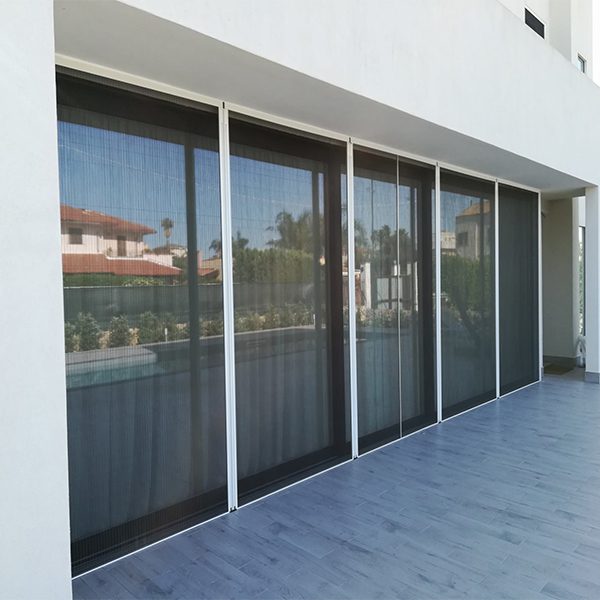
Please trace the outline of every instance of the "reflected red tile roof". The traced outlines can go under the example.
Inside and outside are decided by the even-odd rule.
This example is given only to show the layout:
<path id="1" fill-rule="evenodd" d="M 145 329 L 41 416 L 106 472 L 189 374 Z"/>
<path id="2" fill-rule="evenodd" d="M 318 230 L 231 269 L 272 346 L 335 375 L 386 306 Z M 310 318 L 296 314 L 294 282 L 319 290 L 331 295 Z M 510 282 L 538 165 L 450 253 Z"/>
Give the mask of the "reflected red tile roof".
<path id="1" fill-rule="evenodd" d="M 181 273 L 181 269 L 174 267 L 155 263 L 147 260 L 134 258 L 119 258 L 111 259 L 102 254 L 62 254 L 63 274 L 95 274 L 102 273 L 118 275 L 139 276 L 177 276 Z"/>
<path id="2" fill-rule="evenodd" d="M 61 222 L 80 223 L 103 225 L 108 229 L 112 231 L 122 231 L 132 233 L 138 233 L 143 235 L 156 233 L 156 230 L 141 224 L 128 221 L 96 211 L 85 209 L 77 208 L 64 204 L 60 204 Z"/>
<path id="3" fill-rule="evenodd" d="M 476 202 L 464 210 L 460 213 L 459 213 L 458 217 L 478 215 L 482 212 L 485 214 L 489 213 L 491 210 L 491 202 L 486 199 L 483 203 L 483 211 L 481 211 L 480 203 Z"/>
<path id="4" fill-rule="evenodd" d="M 219 271 L 219 270 L 212 267 L 198 267 L 198 275 L 201 277 L 214 276 L 218 275 Z"/>

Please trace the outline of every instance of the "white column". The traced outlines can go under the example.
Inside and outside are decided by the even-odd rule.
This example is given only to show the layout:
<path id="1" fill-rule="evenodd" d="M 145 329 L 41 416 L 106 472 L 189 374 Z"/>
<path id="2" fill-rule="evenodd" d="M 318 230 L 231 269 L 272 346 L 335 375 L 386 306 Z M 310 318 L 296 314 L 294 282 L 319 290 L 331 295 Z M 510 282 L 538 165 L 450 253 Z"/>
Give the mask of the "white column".
<path id="1" fill-rule="evenodd" d="M 586 233 L 585 240 L 585 310 L 586 332 L 586 367 L 585 380 L 591 382 L 600 384 L 600 295 L 599 290 L 600 276 L 600 224 L 599 187 L 590 187 L 586 189 L 585 208 Z"/>
<path id="2" fill-rule="evenodd" d="M 60 228 L 53 19 L 53 2 L 49 0 L 0 1 L 0 68 L 3 86 L 2 98 L 3 116 L 0 150 L 1 177 L 0 184 L 2 231 L 0 238 L 0 332 L 0 367 L 2 375 L 0 398 L 0 598 L 24 598 L 67 599 L 71 596 L 64 329 Z"/>

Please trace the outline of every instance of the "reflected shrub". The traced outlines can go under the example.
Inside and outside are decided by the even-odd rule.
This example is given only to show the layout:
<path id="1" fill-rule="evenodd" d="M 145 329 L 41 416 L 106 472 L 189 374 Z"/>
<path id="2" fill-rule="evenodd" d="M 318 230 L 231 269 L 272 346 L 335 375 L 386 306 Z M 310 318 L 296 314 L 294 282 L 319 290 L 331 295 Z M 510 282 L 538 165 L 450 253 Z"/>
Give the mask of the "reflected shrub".
<path id="1" fill-rule="evenodd" d="M 138 323 L 138 343 L 143 344 L 154 343 L 164 341 L 164 329 L 161 321 L 155 313 L 147 311 L 140 315 Z"/>
<path id="2" fill-rule="evenodd" d="M 205 337 L 219 335 L 223 335 L 224 330 L 223 319 L 208 319 L 200 321 L 200 333 L 202 337 Z"/>
<path id="3" fill-rule="evenodd" d="M 356 312 L 357 327 L 367 327 L 390 328 L 394 328 L 398 326 L 398 313 L 396 308 L 379 308 L 375 309 L 362 306 L 358 306 Z M 400 310 L 400 326 L 403 327 L 408 325 L 411 319 L 411 312 L 406 310 Z"/>
<path id="4" fill-rule="evenodd" d="M 126 316 L 122 315 L 120 316 L 116 316 L 112 318 L 109 326 L 108 345 L 110 347 L 119 347 L 128 346 L 132 344 L 133 335 L 130 329 L 128 320 Z"/>
<path id="5" fill-rule="evenodd" d="M 313 324 L 313 314 L 308 306 L 301 304 L 296 304 L 292 305 L 284 305 L 281 315 L 281 326 L 285 327 L 294 326 L 304 326 Z"/>
<path id="6" fill-rule="evenodd" d="M 163 334 L 166 328 L 169 341 L 185 339 L 189 338 L 189 327 L 187 323 L 180 326 L 174 315 L 170 313 L 165 313 L 162 318 Z"/>
<path id="7" fill-rule="evenodd" d="M 235 316 L 235 331 L 239 333 L 240 332 L 254 331 L 263 329 L 263 319 L 258 313 L 254 312 L 249 312 L 244 314 L 237 313 Z"/>
<path id="8" fill-rule="evenodd" d="M 97 322 L 93 316 L 89 313 L 79 313 L 75 323 L 75 330 L 78 340 L 78 349 L 82 351 L 98 349 L 100 346 L 100 337 L 101 331 Z"/>
<path id="9" fill-rule="evenodd" d="M 283 319 L 281 314 L 276 308 L 272 307 L 264 316 L 263 324 L 265 329 L 270 329 L 277 328 L 282 326 Z"/>
<path id="10" fill-rule="evenodd" d="M 66 322 L 64 326 L 65 344 L 65 351 L 68 353 L 76 351 L 77 347 L 77 335 L 76 328 L 74 324 L 70 322 Z"/>
<path id="11" fill-rule="evenodd" d="M 65 352 L 97 349 L 123 347 L 189 339 L 190 335 L 189 322 L 180 323 L 173 313 L 156 314 L 150 310 L 139 315 L 136 327 L 131 324 L 126 315 L 113 316 L 106 331 L 101 330 L 97 322 L 90 313 L 79 313 L 75 322 L 65 322 Z M 271 307 L 265 312 L 250 311 L 235 313 L 235 333 L 267 330 L 287 327 L 310 326 L 314 324 L 313 312 L 309 306 L 302 304 L 291 304 L 281 307 Z M 199 337 L 221 336 L 224 332 L 223 318 L 199 320 Z"/>

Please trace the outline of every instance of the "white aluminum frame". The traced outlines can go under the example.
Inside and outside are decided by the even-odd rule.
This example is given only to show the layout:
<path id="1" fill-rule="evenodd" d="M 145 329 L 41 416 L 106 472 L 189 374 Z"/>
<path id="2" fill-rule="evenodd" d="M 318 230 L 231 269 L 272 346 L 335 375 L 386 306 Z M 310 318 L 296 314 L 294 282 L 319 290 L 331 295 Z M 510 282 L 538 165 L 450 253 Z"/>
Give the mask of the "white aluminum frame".
<path id="1" fill-rule="evenodd" d="M 538 382 L 542 381 L 543 377 L 543 292 L 543 274 L 542 269 L 543 265 L 542 258 L 542 202 L 541 193 L 538 189 L 538 334 L 539 342 L 539 375 Z"/>
<path id="2" fill-rule="evenodd" d="M 266 126 L 271 125 L 277 125 L 288 128 L 293 129 L 306 134 L 306 133 L 325 138 L 342 142 L 347 145 L 349 139 L 349 135 L 329 130 L 283 117 L 274 115 L 243 106 L 228 102 L 223 102 L 224 106 L 228 109 L 229 113 L 234 113 L 256 119 L 264 122 Z"/>
<path id="3" fill-rule="evenodd" d="M 398 387 L 399 409 L 399 437 L 402 438 L 403 434 L 402 379 L 402 352 L 401 329 L 400 283 L 401 282 L 400 271 L 400 238 L 399 234 L 400 228 L 400 158 L 396 154 L 395 158 L 396 166 L 396 256 L 397 260 L 396 273 L 397 318 L 398 344 Z"/>
<path id="4" fill-rule="evenodd" d="M 496 178 L 494 189 L 494 257 L 495 317 L 495 353 L 496 375 L 496 398 L 500 397 L 501 384 L 500 369 L 500 297 L 499 274 L 499 184 Z"/>
<path id="5" fill-rule="evenodd" d="M 65 67 L 89 74 L 150 90 L 166 94 L 177 98 L 181 98 L 216 108 L 222 107 L 223 101 L 218 99 L 193 92 L 188 90 L 135 75 L 112 68 L 85 61 L 57 53 L 55 57 L 55 62 L 57 66 Z"/>
<path id="6" fill-rule="evenodd" d="M 435 282 L 435 346 L 436 392 L 437 422 L 439 423 L 443 421 L 442 368 L 442 335 L 441 312 L 441 220 L 441 168 L 439 163 L 436 163 L 435 172 Z"/>
<path id="7" fill-rule="evenodd" d="M 229 130 L 229 115 L 224 103 L 219 108 L 219 142 L 220 180 L 222 245 L 222 272 L 224 336 L 225 388 L 226 416 L 227 480 L 228 500 L 229 512 L 238 509 L 237 444 L 236 401 L 234 313 L 233 276 L 230 174 Z"/>
<path id="8" fill-rule="evenodd" d="M 348 310 L 349 332 L 349 369 L 351 421 L 351 435 L 352 459 L 358 458 L 359 452 L 357 378 L 357 352 L 356 317 L 355 262 L 355 222 L 354 199 L 354 164 L 353 160 L 354 150 L 353 140 L 349 138 L 347 142 L 347 158 L 346 173 L 347 195 L 347 232 L 348 270 Z"/>
<path id="9" fill-rule="evenodd" d="M 438 163 L 435 160 L 425 157 L 407 152 L 397 148 L 372 142 L 354 137 L 353 140 L 354 145 L 373 150 L 390 155 L 390 158 L 395 157 L 402 159 L 406 159 L 422 163 L 427 165 L 434 166 Z"/>

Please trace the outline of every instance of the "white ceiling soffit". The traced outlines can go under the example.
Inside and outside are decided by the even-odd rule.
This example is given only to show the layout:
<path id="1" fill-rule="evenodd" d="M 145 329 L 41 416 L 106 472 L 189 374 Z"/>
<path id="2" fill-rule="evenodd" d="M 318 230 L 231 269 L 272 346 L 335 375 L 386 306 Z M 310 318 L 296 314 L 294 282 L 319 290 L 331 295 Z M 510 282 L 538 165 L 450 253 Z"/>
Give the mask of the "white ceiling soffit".
<path id="1" fill-rule="evenodd" d="M 488 144 L 308 76 L 189 29 L 120 3 L 111 1 L 74 2 L 60 0 L 55 3 L 55 33 L 57 54 L 66 56 L 265 112 L 390 147 L 549 192 L 556 197 L 578 195 L 589 183 Z"/>

